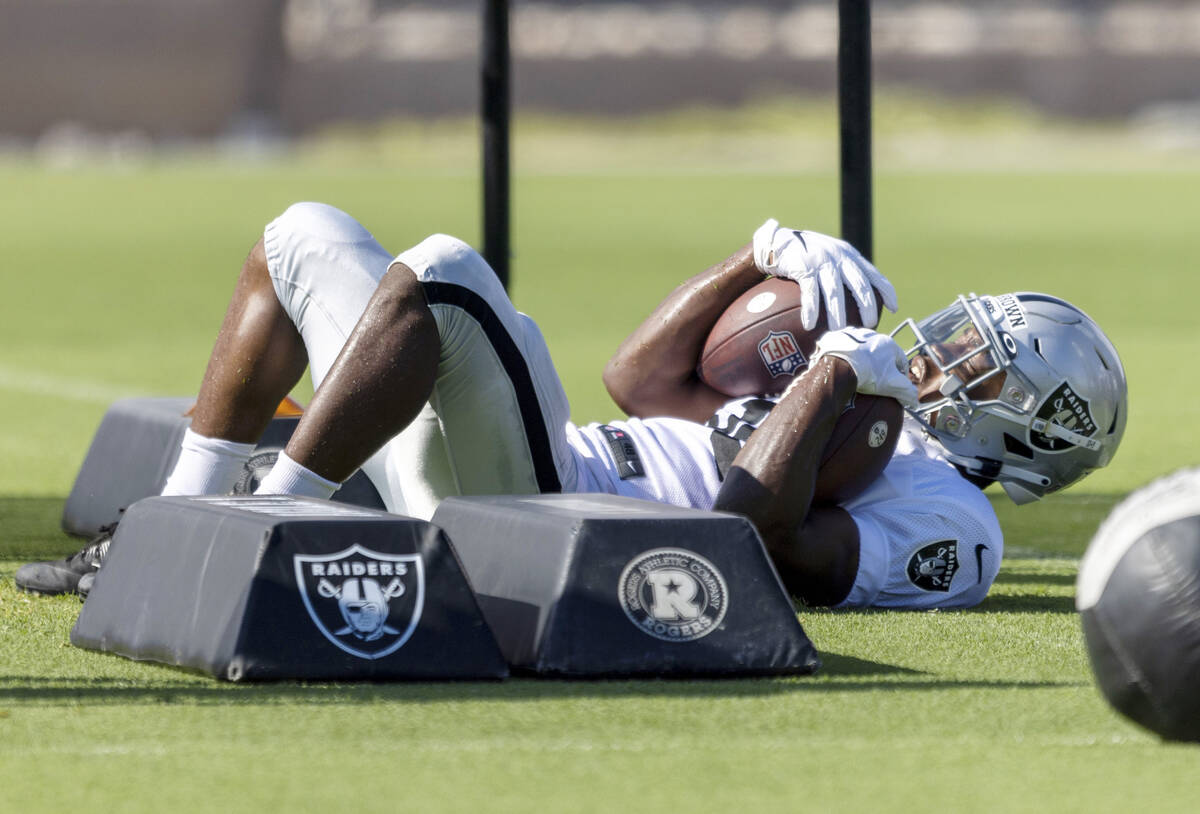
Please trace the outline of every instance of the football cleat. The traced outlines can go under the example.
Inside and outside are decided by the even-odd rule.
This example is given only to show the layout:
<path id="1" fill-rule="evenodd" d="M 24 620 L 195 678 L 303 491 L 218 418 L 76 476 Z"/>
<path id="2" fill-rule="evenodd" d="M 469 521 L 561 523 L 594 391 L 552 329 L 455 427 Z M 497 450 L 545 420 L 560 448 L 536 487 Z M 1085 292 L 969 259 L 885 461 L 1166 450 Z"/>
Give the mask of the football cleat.
<path id="1" fill-rule="evenodd" d="M 80 578 L 76 588 L 76 592 L 82 601 L 86 600 L 94 581 L 97 572 L 93 571 L 85 574 Z"/>
<path id="2" fill-rule="evenodd" d="M 15 581 L 18 588 L 31 593 L 47 595 L 70 593 L 78 591 L 81 578 L 89 574 L 94 574 L 102 565 L 108 553 L 117 523 L 100 528 L 100 533 L 90 541 L 88 545 L 78 552 L 62 560 L 29 563 L 20 567 L 15 574 Z"/>

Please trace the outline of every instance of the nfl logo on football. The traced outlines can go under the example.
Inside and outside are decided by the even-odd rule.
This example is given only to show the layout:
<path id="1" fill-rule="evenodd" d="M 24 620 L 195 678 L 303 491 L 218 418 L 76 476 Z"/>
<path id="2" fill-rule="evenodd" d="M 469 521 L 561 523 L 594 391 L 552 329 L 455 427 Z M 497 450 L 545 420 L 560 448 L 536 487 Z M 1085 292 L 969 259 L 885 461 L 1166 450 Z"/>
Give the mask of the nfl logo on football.
<path id="1" fill-rule="evenodd" d="M 799 349 L 793 334 L 786 331 L 771 331 L 758 345 L 758 351 L 761 359 L 773 377 L 793 375 L 808 362 Z"/>

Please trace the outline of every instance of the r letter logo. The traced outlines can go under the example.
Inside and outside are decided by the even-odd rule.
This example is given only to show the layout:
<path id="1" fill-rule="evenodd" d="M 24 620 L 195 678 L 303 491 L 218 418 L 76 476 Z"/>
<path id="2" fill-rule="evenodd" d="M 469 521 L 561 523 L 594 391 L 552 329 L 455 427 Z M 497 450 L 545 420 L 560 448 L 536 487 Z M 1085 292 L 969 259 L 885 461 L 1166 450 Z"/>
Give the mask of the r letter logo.
<path id="1" fill-rule="evenodd" d="M 707 635 L 720 625 L 728 605 L 728 589 L 722 576 L 712 563 L 692 552 L 680 549 L 655 549 L 643 553 L 626 564 L 619 581 L 618 598 L 627 616 L 642 632 L 664 641 L 683 642 L 695 640 Z"/>

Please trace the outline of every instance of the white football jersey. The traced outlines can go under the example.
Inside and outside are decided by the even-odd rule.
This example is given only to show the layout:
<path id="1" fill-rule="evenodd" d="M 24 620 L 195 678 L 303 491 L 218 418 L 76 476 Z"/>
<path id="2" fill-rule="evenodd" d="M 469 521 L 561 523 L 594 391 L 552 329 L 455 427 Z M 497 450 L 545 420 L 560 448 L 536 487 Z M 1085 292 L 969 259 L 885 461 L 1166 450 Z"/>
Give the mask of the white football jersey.
<path id="1" fill-rule="evenodd" d="M 979 489 L 964 479 L 911 419 L 905 419 L 894 455 L 879 478 L 864 492 L 843 506 L 855 520 L 860 536 L 859 570 L 852 590 L 842 605 L 915 608 L 974 606 L 985 597 L 998 570 L 1003 548 L 1003 536 L 990 503 Z M 693 508 L 711 509 L 728 465 L 775 404 L 773 398 L 751 397 L 729 402 L 706 424 L 671 418 L 632 419 L 583 427 L 568 426 L 568 440 L 576 455 L 580 475 L 577 490 L 612 493 Z"/>
<path id="2" fill-rule="evenodd" d="M 749 397 L 729 402 L 705 424 L 665 417 L 626 420 L 569 429 L 568 440 L 579 458 L 580 480 L 578 491 L 598 491 L 651 500 L 687 507 L 711 509 L 726 469 L 750 435 L 768 415 L 776 398 Z"/>
<path id="3" fill-rule="evenodd" d="M 990 502 L 980 489 L 962 477 L 915 421 L 906 417 L 895 452 L 881 475 L 866 490 L 843 506 L 854 518 L 860 534 L 860 564 L 855 584 L 843 605 L 905 608 L 972 607 L 985 598 L 998 572 L 1003 552 L 1003 534 Z"/>

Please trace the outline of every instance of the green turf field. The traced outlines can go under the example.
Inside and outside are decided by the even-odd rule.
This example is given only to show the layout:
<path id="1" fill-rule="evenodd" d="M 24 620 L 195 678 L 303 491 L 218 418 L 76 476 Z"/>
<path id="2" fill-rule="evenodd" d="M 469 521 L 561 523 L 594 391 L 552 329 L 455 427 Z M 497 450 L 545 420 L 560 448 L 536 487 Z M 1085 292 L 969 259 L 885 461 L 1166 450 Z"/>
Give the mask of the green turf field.
<path id="1" fill-rule="evenodd" d="M 990 162 L 985 155 L 952 170 L 921 164 L 882 168 L 877 179 L 877 260 L 900 290 L 903 313 L 923 314 L 961 291 L 1048 290 L 1073 299 L 1105 326 L 1123 354 L 1131 384 L 1129 429 L 1115 464 L 1065 495 L 1019 511 L 997 500 L 1010 547 L 994 594 L 977 610 L 960 613 L 800 613 L 826 664 L 814 678 L 742 681 L 542 682 L 395 685 L 229 686 L 192 674 L 72 649 L 67 638 L 79 601 L 28 597 L 14 591 L 10 575 L 24 560 L 62 555 L 78 545 L 56 529 L 63 500 L 106 404 L 120 396 L 193 393 L 240 262 L 263 224 L 294 200 L 318 198 L 353 212 L 396 250 L 437 229 L 475 241 L 480 233 L 476 170 L 458 168 L 454 143 L 432 167 L 387 151 L 336 161 L 317 148 L 301 160 L 241 165 L 194 157 L 123 166 L 62 169 L 0 162 L 0 464 L 0 811 L 458 811 L 799 810 L 822 811 L 1194 811 L 1200 784 L 1200 750 L 1160 742 L 1112 714 L 1093 687 L 1072 602 L 1076 562 L 1098 522 L 1121 495 L 1155 476 L 1198 461 L 1194 305 L 1199 295 L 1195 230 L 1200 173 L 1125 158 L 1054 172 L 1052 158 Z M 612 348 L 674 283 L 736 248 L 765 217 L 836 232 L 836 180 L 823 153 L 808 168 L 717 156 L 693 171 L 681 160 L 637 163 L 654 151 L 654 135 L 636 133 L 628 164 L 605 153 L 590 165 L 562 158 L 550 127 L 534 153 L 519 151 L 515 195 L 515 300 L 541 321 L 580 421 L 616 418 L 597 375 Z M 778 133 L 746 142 L 780 146 Z"/>

